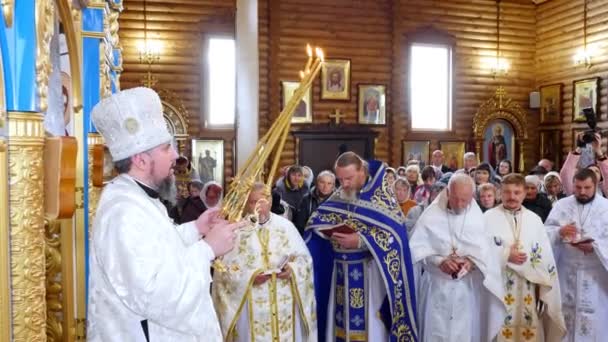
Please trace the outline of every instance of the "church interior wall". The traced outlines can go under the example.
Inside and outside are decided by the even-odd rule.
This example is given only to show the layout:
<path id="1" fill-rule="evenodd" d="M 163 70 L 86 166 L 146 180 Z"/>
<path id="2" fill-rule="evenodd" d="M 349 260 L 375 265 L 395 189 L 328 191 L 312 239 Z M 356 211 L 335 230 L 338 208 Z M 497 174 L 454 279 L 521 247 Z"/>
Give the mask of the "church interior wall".
<path id="1" fill-rule="evenodd" d="M 608 33 L 608 23 L 605 19 L 608 14 L 608 1 L 588 1 L 587 42 L 594 52 L 591 61 L 591 67 L 587 69 L 583 66 L 575 67 L 573 63 L 574 52 L 583 45 L 583 1 L 559 0 L 552 0 L 537 7 L 536 14 L 536 59 L 535 63 L 536 77 L 535 83 L 537 87 L 553 84 L 562 84 L 561 122 L 553 124 L 543 124 L 538 126 L 542 130 L 552 130 L 556 129 L 561 131 L 563 159 L 572 148 L 573 138 L 573 129 L 584 130 L 588 126 L 583 122 L 573 122 L 572 118 L 573 98 L 573 81 L 578 80 L 599 77 L 598 101 L 599 115 L 598 127 L 604 130 L 608 130 L 608 79 L 606 75 L 608 71 L 608 57 L 606 53 Z"/>
<path id="2" fill-rule="evenodd" d="M 501 13 L 501 53 L 511 61 L 511 69 L 508 76 L 494 78 L 483 63 L 483 58 L 495 55 L 496 38 L 495 2 L 491 0 L 459 1 L 408 0 L 367 2 L 307 0 L 286 0 L 282 1 L 260 0 L 259 4 L 260 28 L 260 133 L 263 134 L 280 110 L 280 81 L 294 80 L 306 60 L 302 50 L 306 43 L 322 46 L 328 58 L 351 58 L 351 96 L 349 101 L 329 101 L 320 99 L 320 80 L 316 80 L 313 87 L 313 124 L 330 123 L 329 114 L 338 109 L 344 114 L 346 123 L 357 123 L 357 83 L 375 83 L 387 85 L 387 125 L 373 128 L 380 133 L 376 146 L 376 157 L 398 167 L 402 162 L 401 140 L 431 140 L 431 149 L 439 148 L 439 141 L 456 140 L 471 141 L 473 117 L 479 105 L 492 96 L 499 85 L 504 86 L 509 97 L 528 109 L 528 94 L 534 89 L 535 27 L 535 7 L 532 2 L 516 1 L 503 1 Z M 407 34 L 429 25 L 455 37 L 453 131 L 444 133 L 411 132 L 406 94 L 407 78 Z M 287 142 L 282 158 L 282 164 L 289 165 L 295 161 L 295 143 L 293 137 Z M 536 147 L 528 146 L 525 151 L 527 164 L 532 163 L 537 157 Z M 530 110 L 529 122 L 532 127 L 538 123 L 538 112 Z"/>
<path id="3" fill-rule="evenodd" d="M 140 62 L 136 43 L 144 38 L 144 0 L 125 0 L 124 9 L 119 18 L 120 37 L 123 48 L 123 64 L 124 70 L 121 77 L 121 88 L 125 89 L 143 85 L 142 81 L 149 69 L 158 81 L 154 88 L 169 91 L 182 101 L 188 112 L 188 132 L 191 138 L 220 139 L 224 140 L 224 180 L 233 175 L 235 130 L 211 130 L 205 128 L 204 120 L 205 114 L 201 99 L 203 54 L 203 43 L 206 37 L 214 35 L 234 36 L 236 2 L 232 0 L 184 0 L 174 1 L 146 0 L 146 26 L 149 39 L 157 40 L 162 46 L 160 61 L 149 66 Z M 191 146 L 189 142 L 182 154 L 190 158 Z"/>
<path id="4" fill-rule="evenodd" d="M 525 165 L 529 169 L 542 156 L 539 147 L 539 131 L 560 129 L 564 156 L 571 148 L 572 128 L 583 129 L 585 124 L 572 122 L 572 81 L 592 77 L 600 77 L 599 89 L 600 127 L 606 128 L 608 80 L 602 78 L 608 67 L 606 54 L 595 55 L 591 69 L 574 66 L 572 60 L 575 50 L 582 45 L 583 1 L 551 0 L 538 5 L 522 0 L 502 0 L 501 5 L 501 54 L 510 60 L 509 75 L 493 77 L 483 58 L 494 56 L 496 49 L 495 0 L 450 1 L 412 0 L 349 1 L 295 0 L 258 0 L 260 85 L 259 90 L 259 128 L 261 137 L 281 110 L 281 81 L 295 81 L 305 62 L 304 46 L 308 43 L 323 47 L 328 58 L 346 58 L 351 60 L 350 101 L 321 100 L 320 79 L 315 80 L 312 91 L 313 124 L 327 124 L 333 120 L 329 116 L 339 109 L 346 124 L 357 124 L 357 85 L 362 83 L 383 84 L 387 86 L 387 125 L 371 127 L 379 133 L 375 151 L 376 157 L 396 166 L 402 163 L 402 140 L 430 140 L 431 149 L 439 148 L 439 141 L 468 141 L 468 150 L 474 150 L 472 135 L 473 118 L 479 105 L 491 97 L 498 86 L 504 86 L 508 96 L 528 111 L 528 141 L 524 146 Z M 160 62 L 151 66 L 152 73 L 159 79 L 159 86 L 175 92 L 189 110 L 189 131 L 192 137 L 225 138 L 225 178 L 232 176 L 234 132 L 204 129 L 200 97 L 202 36 L 215 33 L 234 34 L 235 2 L 217 0 L 168 2 L 152 0 L 147 4 L 149 37 L 161 40 L 165 46 Z M 408 33 L 429 25 L 455 37 L 453 131 L 443 133 L 411 132 L 406 92 Z M 139 62 L 134 42 L 143 36 L 143 0 L 127 0 L 120 21 L 120 33 L 124 51 L 124 70 L 121 80 L 123 89 L 139 85 L 148 68 Z M 529 94 L 542 85 L 563 83 L 561 123 L 540 124 L 540 110 L 529 108 Z M 602 20 L 608 10 L 608 3 L 601 1 L 589 1 L 588 37 L 601 53 L 608 30 L 607 24 Z M 293 164 L 296 158 L 294 137 L 290 135 L 281 158 L 281 165 Z M 302 124 L 291 127 L 294 131 L 307 127 Z"/>

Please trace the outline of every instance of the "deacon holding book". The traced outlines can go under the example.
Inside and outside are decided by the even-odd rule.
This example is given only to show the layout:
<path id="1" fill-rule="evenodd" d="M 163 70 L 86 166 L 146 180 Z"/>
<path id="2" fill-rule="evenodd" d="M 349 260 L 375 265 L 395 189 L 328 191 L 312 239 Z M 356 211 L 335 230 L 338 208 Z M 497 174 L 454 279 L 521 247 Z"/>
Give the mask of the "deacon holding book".
<path id="1" fill-rule="evenodd" d="M 504 293 L 500 271 L 499 255 L 491 246 L 491 239 L 485 232 L 483 214 L 474 199 L 475 187 L 473 179 L 465 174 L 456 174 L 450 178 L 448 186 L 424 212 L 417 223 L 410 241 L 410 246 L 414 262 L 420 262 L 424 270 L 419 283 L 418 292 L 420 335 L 422 341 L 473 342 L 491 341 L 498 332 L 505 315 L 505 306 L 501 303 Z"/>
<path id="2" fill-rule="evenodd" d="M 225 341 L 317 341 L 316 307 L 313 284 L 312 261 L 309 251 L 294 225 L 286 219 L 270 212 L 271 196 L 269 189 L 263 183 L 255 183 L 249 196 L 245 210 L 251 220 L 249 225 L 238 232 L 235 249 L 224 256 L 221 262 L 225 269 L 216 269 L 214 273 L 213 297 Z"/>
<path id="3" fill-rule="evenodd" d="M 582 169 L 574 177 L 574 194 L 558 201 L 551 212 L 545 224 L 553 243 L 556 256 L 562 294 L 562 308 L 566 322 L 567 336 L 564 340 L 570 342 L 593 341 L 607 341 L 608 335 L 608 200 L 595 194 L 598 181 L 594 172 L 589 169 Z"/>
<path id="4" fill-rule="evenodd" d="M 521 174 L 509 174 L 502 178 L 502 205 L 486 211 L 484 215 L 486 229 L 493 240 L 492 248 L 496 249 L 501 255 L 501 265 L 502 281 L 505 293 L 502 300 L 507 309 L 503 324 L 497 338 L 497 342 L 512 341 L 557 342 L 561 340 L 566 331 L 561 306 L 560 288 L 555 261 L 550 241 L 545 228 L 539 216 L 521 205 L 526 196 L 525 179 Z"/>
<path id="5" fill-rule="evenodd" d="M 309 220 L 305 237 L 313 258 L 315 273 L 315 291 L 317 302 L 320 341 L 417 341 L 415 293 L 411 259 L 403 215 L 392 194 L 390 185 L 385 177 L 385 168 L 380 161 L 365 162 L 354 152 L 345 152 L 338 157 L 334 169 L 342 187 L 319 207 Z"/>

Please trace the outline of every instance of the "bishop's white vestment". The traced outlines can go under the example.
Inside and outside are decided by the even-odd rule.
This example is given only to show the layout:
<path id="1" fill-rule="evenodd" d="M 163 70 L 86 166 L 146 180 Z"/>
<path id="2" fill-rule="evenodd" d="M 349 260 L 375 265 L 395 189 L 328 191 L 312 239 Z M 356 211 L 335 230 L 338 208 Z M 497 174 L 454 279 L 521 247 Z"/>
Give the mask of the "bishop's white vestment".
<path id="1" fill-rule="evenodd" d="M 505 314 L 505 307 L 501 301 L 504 294 L 501 282 L 498 256 L 490 245 L 490 239 L 485 233 L 482 212 L 474 200 L 462 214 L 456 214 L 447 208 L 447 196 L 444 190 L 424 212 L 416 224 L 410 244 L 413 261 L 420 264 L 424 270 L 418 284 L 418 310 L 421 341 L 463 342 L 490 342 L 497 334 Z M 454 253 L 459 257 L 468 258 L 475 265 L 470 272 L 456 279 L 440 270 L 439 266 L 442 261 Z"/>
<path id="2" fill-rule="evenodd" d="M 507 314 L 497 340 L 498 342 L 509 341 L 559 342 L 565 333 L 565 326 L 561 308 L 560 288 L 557 273 L 556 264 L 548 236 L 541 220 L 536 214 L 524 207 L 515 212 L 507 210 L 501 205 L 487 211 L 484 215 L 486 230 L 493 240 L 492 246 L 502 254 L 501 261 L 502 280 L 505 291 L 503 301 L 507 308 Z M 509 262 L 510 249 L 513 244 L 519 245 L 521 253 L 527 253 L 527 259 L 523 264 L 519 265 Z"/>
<path id="3" fill-rule="evenodd" d="M 90 268 L 87 336 L 90 342 L 126 341 L 142 342 L 147 340 L 144 332 L 146 325 L 149 341 L 177 342 L 202 341 L 222 341 L 221 332 L 210 294 L 210 261 L 215 258 L 213 251 L 200 237 L 193 221 L 177 227 L 168 216 L 165 207 L 158 198 L 153 198 L 130 176 L 123 174 L 117 177 L 104 188 L 93 224 L 93 234 L 90 246 Z"/>
<path id="4" fill-rule="evenodd" d="M 574 196 L 563 198 L 556 203 L 545 224 L 552 240 L 556 257 L 562 294 L 563 310 L 568 332 L 563 341 L 574 342 L 601 342 L 608 341 L 608 200 L 597 195 L 593 201 L 585 205 L 579 204 Z M 559 234 L 560 227 L 573 222 L 581 231 L 581 237 L 593 238 L 593 253 L 587 255 L 578 249 L 562 241 Z"/>
<path id="5" fill-rule="evenodd" d="M 236 248 L 221 259 L 222 270 L 215 269 L 214 276 L 213 297 L 220 320 L 222 331 L 226 341 L 246 341 L 250 342 L 281 341 L 317 341 L 316 303 L 314 293 L 312 259 L 306 246 L 295 226 L 288 220 L 272 213 L 269 221 L 261 225 L 251 224 L 237 233 Z M 253 284 L 255 277 L 260 274 L 278 268 L 287 257 L 292 276 L 288 279 L 276 279 L 276 273 L 265 283 L 258 285 Z"/>

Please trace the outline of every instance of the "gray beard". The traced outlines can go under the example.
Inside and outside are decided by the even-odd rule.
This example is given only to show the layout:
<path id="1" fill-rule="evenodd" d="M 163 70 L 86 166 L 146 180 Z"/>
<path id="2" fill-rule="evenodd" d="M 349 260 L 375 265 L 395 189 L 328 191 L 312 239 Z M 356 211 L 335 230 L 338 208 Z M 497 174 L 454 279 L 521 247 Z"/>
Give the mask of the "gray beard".
<path id="1" fill-rule="evenodd" d="M 340 199 L 341 199 L 347 202 L 353 202 L 357 200 L 357 191 L 351 190 L 352 191 L 347 191 L 341 188 L 338 194 Z"/>
<path id="2" fill-rule="evenodd" d="M 159 186 L 158 189 L 159 196 L 160 198 L 169 202 L 173 205 L 176 205 L 177 200 L 176 198 L 177 194 L 177 190 L 175 182 L 175 177 L 172 175 L 163 180 Z"/>

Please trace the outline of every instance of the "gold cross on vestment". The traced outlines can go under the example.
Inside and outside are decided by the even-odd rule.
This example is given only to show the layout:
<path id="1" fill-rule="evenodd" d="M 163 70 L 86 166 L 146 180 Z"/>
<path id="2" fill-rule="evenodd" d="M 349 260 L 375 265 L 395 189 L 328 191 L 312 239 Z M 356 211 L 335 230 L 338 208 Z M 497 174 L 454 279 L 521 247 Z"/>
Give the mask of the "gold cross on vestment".
<path id="1" fill-rule="evenodd" d="M 329 117 L 330 118 L 334 119 L 334 123 L 337 125 L 339 125 L 341 121 L 341 119 L 345 117 L 345 115 L 343 115 L 339 109 L 335 109 L 333 114 L 330 114 Z"/>

